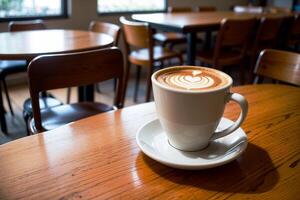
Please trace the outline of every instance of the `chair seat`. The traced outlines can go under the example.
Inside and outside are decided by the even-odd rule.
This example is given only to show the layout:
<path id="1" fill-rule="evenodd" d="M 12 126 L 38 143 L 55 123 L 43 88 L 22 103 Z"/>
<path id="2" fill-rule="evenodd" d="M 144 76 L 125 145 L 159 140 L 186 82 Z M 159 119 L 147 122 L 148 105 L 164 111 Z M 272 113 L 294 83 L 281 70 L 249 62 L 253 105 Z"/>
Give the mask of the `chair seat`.
<path id="1" fill-rule="evenodd" d="M 30 122 L 33 117 L 33 114 L 31 100 L 30 98 L 26 99 L 23 105 L 23 117 L 26 124 L 27 135 L 31 134 L 29 133 L 34 131 L 30 131 Z M 50 96 L 44 97 L 39 98 L 39 102 L 41 109 L 45 109 L 57 106 L 63 105 L 63 102 L 62 102 L 57 99 L 53 97 L 49 95 Z"/>
<path id="2" fill-rule="evenodd" d="M 225 51 L 225 50 L 221 52 L 219 57 L 218 62 L 220 66 L 226 66 L 235 64 L 241 61 L 242 57 L 240 52 L 239 51 L 231 50 Z M 207 51 L 199 51 L 197 54 L 197 58 L 199 58 L 201 62 L 203 62 L 212 65 L 214 64 L 213 55 L 214 55 L 214 51 L 213 50 L 209 50 Z"/>
<path id="3" fill-rule="evenodd" d="M 1 61 L 0 62 L 0 76 L 3 77 L 7 76 L 7 75 L 21 72 L 25 72 L 27 69 L 27 62 L 23 60 L 9 61 L 11 60 L 3 60 Z"/>
<path id="4" fill-rule="evenodd" d="M 102 103 L 88 102 L 85 102 L 81 103 L 76 103 L 59 106 L 49 108 L 42 110 L 41 111 L 42 125 L 45 130 L 51 130 L 66 124 L 72 122 L 88 117 L 94 115 L 104 112 L 114 110 L 116 109 L 112 106 L 107 105 Z M 30 127 L 31 131 L 35 132 L 34 124 L 34 120 L 32 119 L 30 123 Z"/>
<path id="5" fill-rule="evenodd" d="M 61 105 L 63 105 L 63 103 L 55 98 L 53 97 L 41 97 L 43 98 L 39 98 L 40 109 L 42 110 L 45 109 Z M 31 99 L 29 98 L 27 99 L 26 99 L 23 105 L 23 111 L 24 115 L 32 117 L 32 108 Z"/>
<path id="6" fill-rule="evenodd" d="M 184 35 L 180 33 L 168 32 L 166 33 L 157 33 L 153 35 L 153 37 L 155 40 L 165 44 L 168 43 L 181 43 L 186 42 L 186 38 L 185 35 Z"/>
<path id="7" fill-rule="evenodd" d="M 133 50 L 129 56 L 129 59 L 131 63 L 138 65 L 148 65 L 149 63 L 149 49 L 140 49 L 135 51 L 134 52 Z M 153 47 L 154 61 L 159 61 L 176 57 L 180 58 L 181 56 L 182 55 L 178 53 L 173 51 L 168 50 L 160 46 L 155 46 L 154 49 Z"/>

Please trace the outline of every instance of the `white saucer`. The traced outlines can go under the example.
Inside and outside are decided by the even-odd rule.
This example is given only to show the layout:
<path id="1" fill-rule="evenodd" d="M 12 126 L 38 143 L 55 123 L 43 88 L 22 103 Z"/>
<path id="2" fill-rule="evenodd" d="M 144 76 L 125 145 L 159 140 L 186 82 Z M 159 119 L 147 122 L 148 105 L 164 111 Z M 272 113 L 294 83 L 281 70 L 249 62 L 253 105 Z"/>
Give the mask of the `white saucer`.
<path id="1" fill-rule="evenodd" d="M 235 159 L 243 153 L 247 146 L 247 136 L 244 131 L 240 128 L 235 131 L 229 135 L 211 142 L 208 147 L 200 151 L 192 152 L 181 151 L 171 146 L 168 141 L 166 134 L 164 132 L 158 119 L 155 119 L 140 128 L 137 133 L 136 138 L 138 145 L 143 152 L 150 157 L 155 160 L 161 163 L 174 168 L 194 170 L 199 169 L 203 169 L 210 168 L 218 166 L 223 165 Z M 217 129 L 218 131 L 224 129 L 228 127 L 233 123 L 231 120 L 224 118 L 223 117 Z"/>

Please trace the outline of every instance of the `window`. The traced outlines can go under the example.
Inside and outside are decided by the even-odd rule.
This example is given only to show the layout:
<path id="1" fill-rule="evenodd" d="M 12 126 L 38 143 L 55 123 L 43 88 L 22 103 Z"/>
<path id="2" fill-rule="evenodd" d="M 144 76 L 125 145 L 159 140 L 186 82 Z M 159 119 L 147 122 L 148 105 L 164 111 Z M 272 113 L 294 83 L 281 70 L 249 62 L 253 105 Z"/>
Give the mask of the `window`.
<path id="1" fill-rule="evenodd" d="M 102 14 L 109 13 L 119 13 L 138 12 L 154 12 L 165 11 L 167 7 L 167 0 L 98 0 L 98 13 Z"/>
<path id="2" fill-rule="evenodd" d="M 47 18 L 67 17 L 67 0 L 0 0 L 0 20 L 3 21 L 23 19 Z"/>

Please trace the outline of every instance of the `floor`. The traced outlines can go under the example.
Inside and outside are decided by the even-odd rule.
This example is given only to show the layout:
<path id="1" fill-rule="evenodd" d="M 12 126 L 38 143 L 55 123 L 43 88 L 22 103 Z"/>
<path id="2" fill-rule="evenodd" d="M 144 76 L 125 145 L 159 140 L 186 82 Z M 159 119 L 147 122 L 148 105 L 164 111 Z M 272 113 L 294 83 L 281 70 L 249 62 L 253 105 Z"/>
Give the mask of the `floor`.
<path id="1" fill-rule="evenodd" d="M 13 116 L 9 113 L 6 114 L 6 119 L 8 127 L 9 133 L 6 135 L 0 131 L 0 145 L 16 139 L 21 138 L 26 136 L 26 132 L 25 123 L 23 119 L 22 114 L 23 102 L 30 96 L 29 93 L 27 84 L 18 85 L 9 87 L 9 91 L 12 101 L 13 108 L 16 116 Z M 137 102 L 133 102 L 134 80 L 134 72 L 131 76 L 128 86 L 127 90 L 125 103 L 125 107 L 144 102 L 146 86 L 145 83 L 145 79 L 146 75 L 145 71 L 142 71 L 139 92 L 139 97 Z M 107 81 L 100 84 L 101 93 L 95 92 L 95 97 L 96 101 L 103 102 L 108 104 L 112 104 L 114 92 L 113 91 L 113 81 Z M 66 101 L 66 97 L 67 89 L 59 89 L 57 90 L 50 91 L 55 97 L 64 102 Z M 233 77 L 234 85 L 238 85 L 237 79 L 238 75 L 238 70 L 234 68 L 228 73 Z M 77 89 L 72 87 L 71 102 L 77 102 Z M 4 99 L 4 105 L 7 111 L 8 105 L 7 107 L 6 102 Z M 134 71 L 134 67 L 132 67 L 132 71 Z"/>

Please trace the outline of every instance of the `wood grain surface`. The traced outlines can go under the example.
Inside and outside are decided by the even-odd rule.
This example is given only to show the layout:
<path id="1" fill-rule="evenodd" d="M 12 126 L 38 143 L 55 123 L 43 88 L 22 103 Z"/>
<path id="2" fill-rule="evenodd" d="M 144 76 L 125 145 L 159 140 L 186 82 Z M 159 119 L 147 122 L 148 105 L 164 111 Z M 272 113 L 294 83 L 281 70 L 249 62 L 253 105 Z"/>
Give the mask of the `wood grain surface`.
<path id="1" fill-rule="evenodd" d="M 251 85 L 233 88 L 232 91 L 238 92 L 246 96 L 249 102 L 249 114 L 242 127 L 249 137 L 249 144 L 245 152 L 236 160 L 226 165 L 207 170 L 193 171 L 178 170 L 167 167 L 145 156 L 138 147 L 135 140 L 135 135 L 139 127 L 156 117 L 154 102 L 126 108 L 116 111 L 98 115 L 78 121 L 54 130 L 14 141 L 0 146 L 0 199 L 147 199 L 276 199 L 297 199 L 300 186 L 300 89 L 296 87 L 279 85 Z M 226 109 L 225 116 L 233 120 L 238 116 L 239 108 L 235 103 L 229 103 Z"/>
<path id="2" fill-rule="evenodd" d="M 31 60 L 38 55 L 54 53 L 63 53 L 80 51 L 85 50 L 89 50 L 107 47 L 112 45 L 113 41 L 112 37 L 106 34 L 97 33 L 85 31 L 73 30 L 37 30 L 33 31 L 9 32 L 0 33 L 0 59 L 22 59 Z"/>
<path id="3" fill-rule="evenodd" d="M 132 15 L 132 18 L 138 21 L 147 22 L 155 28 L 159 28 L 163 30 L 165 28 L 170 31 L 187 32 L 191 32 L 206 31 L 210 29 L 217 29 L 224 18 L 237 19 L 258 18 L 262 16 L 274 17 L 278 17 L 287 16 L 287 14 L 276 14 L 272 13 L 266 14 L 241 13 L 225 11 L 218 11 L 216 12 L 195 12 L 165 13 L 143 14 L 136 14 Z"/>

